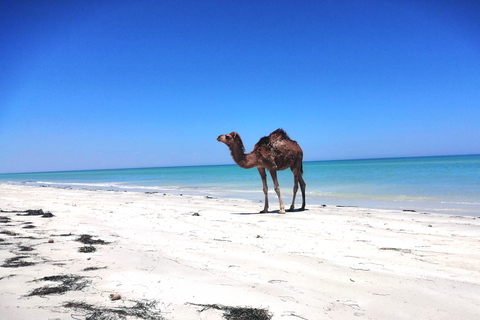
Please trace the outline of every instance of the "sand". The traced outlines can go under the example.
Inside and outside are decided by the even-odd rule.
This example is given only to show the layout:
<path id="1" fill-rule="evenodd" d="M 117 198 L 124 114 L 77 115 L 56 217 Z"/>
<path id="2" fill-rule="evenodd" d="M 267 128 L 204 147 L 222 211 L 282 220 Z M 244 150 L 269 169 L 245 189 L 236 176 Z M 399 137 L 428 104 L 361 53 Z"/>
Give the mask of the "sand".
<path id="1" fill-rule="evenodd" d="M 144 319 L 222 319 L 224 311 L 211 308 L 203 311 L 201 305 L 218 305 L 268 310 L 273 319 L 292 320 L 309 319 L 480 319 L 480 218 L 352 207 L 308 206 L 305 212 L 257 214 L 264 207 L 258 202 L 172 194 L 77 190 L 0 184 L 0 264 L 0 319 L 92 319 L 96 310 L 129 310 L 139 303 L 151 307 Z M 57 289 L 67 282 L 72 286 L 62 292 L 36 295 L 43 288 Z M 25 215 L 30 208 L 52 213 L 53 217 Z M 83 235 L 89 235 L 91 244 L 76 241 Z M 111 300 L 111 294 L 118 294 L 118 300 Z"/>

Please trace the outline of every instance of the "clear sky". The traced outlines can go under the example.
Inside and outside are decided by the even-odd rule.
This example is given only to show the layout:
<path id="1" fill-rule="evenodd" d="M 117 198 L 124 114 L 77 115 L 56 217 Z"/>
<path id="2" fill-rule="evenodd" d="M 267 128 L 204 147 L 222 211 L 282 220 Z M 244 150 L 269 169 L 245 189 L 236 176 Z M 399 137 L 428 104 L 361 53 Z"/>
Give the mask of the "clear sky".
<path id="1" fill-rule="evenodd" d="M 409 0 L 255 1 L 43 1 L 1 0 L 0 5 L 0 173 L 136 167 L 221 164 L 233 163 L 226 146 L 216 141 L 217 135 L 237 131 L 243 138 L 247 151 L 263 136 L 280 127 L 302 146 L 305 160 L 320 160 L 480 153 L 480 1 Z"/>

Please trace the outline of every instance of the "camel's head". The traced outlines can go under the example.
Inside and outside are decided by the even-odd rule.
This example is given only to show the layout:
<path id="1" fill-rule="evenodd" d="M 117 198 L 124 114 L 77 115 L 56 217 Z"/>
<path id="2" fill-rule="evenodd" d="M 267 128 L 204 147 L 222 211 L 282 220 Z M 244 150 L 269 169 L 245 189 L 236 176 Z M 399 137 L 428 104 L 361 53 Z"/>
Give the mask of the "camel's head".
<path id="1" fill-rule="evenodd" d="M 229 146 L 231 146 L 237 139 L 237 137 L 239 137 L 238 133 L 234 132 L 232 132 L 229 134 L 220 135 L 217 139 L 217 141 L 222 142 Z"/>

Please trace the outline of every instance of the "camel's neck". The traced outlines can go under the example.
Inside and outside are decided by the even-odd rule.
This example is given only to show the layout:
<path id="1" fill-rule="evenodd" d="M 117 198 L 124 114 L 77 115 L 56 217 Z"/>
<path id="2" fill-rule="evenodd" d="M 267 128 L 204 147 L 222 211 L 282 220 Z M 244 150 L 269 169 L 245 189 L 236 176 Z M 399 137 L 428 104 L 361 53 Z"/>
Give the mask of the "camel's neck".
<path id="1" fill-rule="evenodd" d="M 256 158 L 253 152 L 248 154 L 245 154 L 243 148 L 237 145 L 232 145 L 234 146 L 230 146 L 231 155 L 234 160 L 239 166 L 243 168 L 248 169 L 255 167 L 257 163 L 256 162 Z"/>

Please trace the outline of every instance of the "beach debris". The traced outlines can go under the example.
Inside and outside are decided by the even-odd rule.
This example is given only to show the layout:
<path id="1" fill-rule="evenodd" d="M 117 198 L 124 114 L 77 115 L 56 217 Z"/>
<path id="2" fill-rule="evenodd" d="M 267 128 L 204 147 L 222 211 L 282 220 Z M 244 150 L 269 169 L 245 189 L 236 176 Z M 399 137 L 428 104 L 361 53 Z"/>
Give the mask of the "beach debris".
<path id="1" fill-rule="evenodd" d="M 49 212 L 48 212 L 45 213 L 40 217 L 45 218 L 50 218 L 55 216 L 51 213 Z"/>
<path id="2" fill-rule="evenodd" d="M 54 217 L 54 215 L 53 214 L 49 212 L 45 212 L 41 209 L 27 209 L 29 210 L 20 211 L 16 210 L 12 211 L 5 211 L 1 210 L 1 212 L 13 213 L 17 213 L 17 216 L 40 216 L 46 218 Z"/>
<path id="3" fill-rule="evenodd" d="M 66 234 L 68 233 L 63 233 L 65 234 L 53 235 L 51 236 L 58 236 L 62 237 L 73 236 L 73 234 L 71 233 Z"/>
<path id="4" fill-rule="evenodd" d="M 309 320 L 308 319 L 299 315 L 298 315 L 291 311 L 287 311 L 283 313 L 282 316 L 282 317 L 285 316 L 297 317 L 297 318 L 305 320 Z"/>
<path id="5" fill-rule="evenodd" d="M 24 251 L 22 252 L 29 251 L 33 251 L 34 249 L 33 247 L 29 246 L 27 246 L 19 245 L 19 251 Z"/>
<path id="6" fill-rule="evenodd" d="M 0 280 L 7 279 L 17 276 L 15 274 L 11 274 L 6 276 L 0 277 Z"/>
<path id="7" fill-rule="evenodd" d="M 199 216 L 201 215 L 197 212 L 195 212 L 191 215 L 194 216 Z"/>
<path id="8" fill-rule="evenodd" d="M 28 261 L 24 261 L 24 259 L 29 258 L 29 256 L 21 255 L 19 256 L 13 257 L 5 260 L 4 264 L 1 265 L 1 267 L 8 268 L 15 268 L 20 267 L 31 266 L 37 264 L 34 262 Z"/>
<path id="9" fill-rule="evenodd" d="M 48 242 L 49 243 L 54 243 L 54 240 L 53 239 L 49 239 Z"/>
<path id="10" fill-rule="evenodd" d="M 91 238 L 93 237 L 92 236 L 87 234 L 82 234 L 80 237 L 75 240 L 84 244 L 91 244 L 89 245 L 98 244 L 105 245 L 110 243 L 100 239 L 95 240 Z"/>
<path id="11" fill-rule="evenodd" d="M 91 246 L 84 246 L 79 248 L 78 251 L 82 253 L 91 253 L 96 251 L 96 248 L 95 247 L 90 245 Z"/>
<path id="12" fill-rule="evenodd" d="M 83 302 L 70 301 L 62 305 L 63 307 L 76 310 L 78 312 L 83 312 L 86 320 L 121 320 L 132 319 L 157 320 L 165 320 L 161 313 L 157 308 L 157 302 L 154 300 L 150 301 L 146 300 L 143 301 L 132 301 L 136 304 L 130 307 L 124 307 L 126 306 L 111 308 L 97 306 Z"/>
<path id="13" fill-rule="evenodd" d="M 222 317 L 228 320 L 270 320 L 273 316 L 273 314 L 269 313 L 268 309 L 263 309 L 248 307 L 236 307 L 226 306 L 218 304 L 204 304 L 186 303 L 203 308 L 197 312 L 202 312 L 210 309 L 214 309 L 224 311 Z"/>
<path id="14" fill-rule="evenodd" d="M 120 294 L 116 293 L 117 294 L 110 294 L 109 296 L 112 301 L 119 300 L 122 298 Z"/>
<path id="15" fill-rule="evenodd" d="M 12 231 L 4 230 L 5 231 L 1 231 L 0 234 L 5 234 L 11 236 L 17 236 L 18 234 Z"/>
<path id="16" fill-rule="evenodd" d="M 99 244 L 103 245 L 108 244 L 110 243 L 100 239 L 93 239 L 91 235 L 86 234 L 82 234 L 80 237 L 75 240 L 75 241 L 80 242 L 88 245 L 79 248 L 79 252 L 86 253 L 96 252 L 96 247 L 92 246 L 95 244 Z"/>
<path id="17" fill-rule="evenodd" d="M 408 209 L 404 209 L 403 212 L 417 212 L 414 210 Z"/>
<path id="18" fill-rule="evenodd" d="M 83 269 L 82 271 L 93 271 L 103 269 L 107 269 L 107 267 L 105 266 L 101 267 L 88 267 Z"/>
<path id="19" fill-rule="evenodd" d="M 43 296 L 53 294 L 63 294 L 69 291 L 80 291 L 91 283 L 91 281 L 82 276 L 70 274 L 65 275 L 61 275 L 49 276 L 34 280 L 32 281 L 37 282 L 42 281 L 59 282 L 59 285 L 49 285 L 35 289 L 26 296 Z"/>
<path id="20" fill-rule="evenodd" d="M 0 216 L 0 223 L 7 223 L 11 222 L 11 218 L 10 218 L 6 216 Z"/>
<path id="21" fill-rule="evenodd" d="M 407 253 L 411 253 L 411 250 L 410 249 L 406 249 L 390 247 L 383 247 L 381 248 L 380 249 L 380 250 L 395 251 L 397 251 Z"/>
<path id="22" fill-rule="evenodd" d="M 50 218 L 55 216 L 52 213 L 48 212 L 44 212 L 43 209 L 28 209 L 30 210 L 18 211 L 3 211 L 3 210 L 0 212 L 17 213 L 17 216 L 40 216 L 44 218 Z"/>

